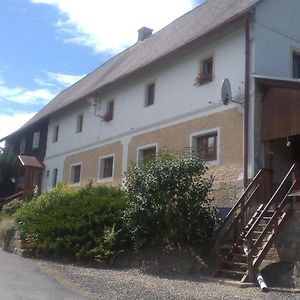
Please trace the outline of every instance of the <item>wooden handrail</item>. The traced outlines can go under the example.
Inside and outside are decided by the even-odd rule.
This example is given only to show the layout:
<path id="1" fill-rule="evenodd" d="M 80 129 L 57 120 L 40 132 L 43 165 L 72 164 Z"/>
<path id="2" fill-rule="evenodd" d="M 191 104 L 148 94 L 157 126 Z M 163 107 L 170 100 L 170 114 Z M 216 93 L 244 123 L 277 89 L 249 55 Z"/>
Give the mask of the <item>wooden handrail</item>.
<path id="1" fill-rule="evenodd" d="M 289 177 L 294 170 L 296 165 L 297 164 L 293 164 L 277 189 L 269 201 L 265 206 L 258 218 L 256 219 L 248 231 L 244 238 L 244 240 L 246 240 L 247 241 L 252 234 L 255 228 L 259 223 L 267 211 L 269 210 L 270 206 L 274 203 L 277 196 L 283 186 L 286 182 Z"/>
<path id="2" fill-rule="evenodd" d="M 263 171 L 266 171 L 266 169 L 261 169 L 256 175 L 248 186 L 240 197 L 239 199 L 229 212 L 218 229 L 216 230 L 215 235 L 216 236 L 225 229 L 223 228 L 228 226 L 227 225 L 228 222 L 240 206 L 246 197 L 249 191 L 253 186 L 261 175 Z M 248 204 L 248 201 L 247 202 Z"/>
<path id="3" fill-rule="evenodd" d="M 23 191 L 19 192 L 4 198 L 0 198 L 0 205 L 5 204 L 5 203 L 13 200 L 17 198 L 18 198 L 23 195 Z"/>

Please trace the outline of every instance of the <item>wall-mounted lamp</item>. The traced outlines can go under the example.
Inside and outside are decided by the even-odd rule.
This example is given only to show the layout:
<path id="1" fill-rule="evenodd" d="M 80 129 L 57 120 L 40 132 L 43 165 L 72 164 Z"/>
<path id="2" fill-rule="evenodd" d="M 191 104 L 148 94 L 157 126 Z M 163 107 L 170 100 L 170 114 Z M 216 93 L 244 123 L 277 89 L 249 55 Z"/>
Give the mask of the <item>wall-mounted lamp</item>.
<path id="1" fill-rule="evenodd" d="M 91 97 L 87 97 L 87 101 L 89 105 L 89 108 L 90 112 L 94 114 L 95 116 L 100 117 L 101 102 L 100 100 L 98 101 L 99 98 L 94 96 L 89 96 Z"/>

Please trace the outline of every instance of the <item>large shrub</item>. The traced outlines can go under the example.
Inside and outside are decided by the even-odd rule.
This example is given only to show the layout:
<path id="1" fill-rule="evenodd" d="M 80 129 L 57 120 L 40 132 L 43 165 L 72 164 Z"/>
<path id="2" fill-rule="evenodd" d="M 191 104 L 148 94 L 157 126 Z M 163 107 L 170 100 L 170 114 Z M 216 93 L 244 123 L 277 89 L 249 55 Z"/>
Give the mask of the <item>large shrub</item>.
<path id="1" fill-rule="evenodd" d="M 126 176 L 125 183 L 129 205 L 124 217 L 130 225 L 132 236 L 136 247 L 153 245 L 166 247 L 189 246 L 194 246 L 199 247 L 209 243 L 214 229 L 215 221 L 215 210 L 210 207 L 211 201 L 208 195 L 212 184 L 212 179 L 204 176 L 207 168 L 203 160 L 198 156 L 187 153 L 177 153 L 161 152 L 155 157 L 144 160 L 136 166 L 132 166 Z"/>
<path id="2" fill-rule="evenodd" d="M 122 218 L 123 213 L 126 205 L 124 194 L 120 189 L 111 187 L 88 187 L 77 189 L 61 185 L 49 192 L 35 198 L 30 202 L 23 205 L 16 213 L 14 217 L 29 248 L 43 249 L 59 255 L 69 256 L 80 255 L 80 257 L 91 258 L 98 260 L 110 259 L 119 254 L 126 245 L 128 239 L 126 225 Z"/>

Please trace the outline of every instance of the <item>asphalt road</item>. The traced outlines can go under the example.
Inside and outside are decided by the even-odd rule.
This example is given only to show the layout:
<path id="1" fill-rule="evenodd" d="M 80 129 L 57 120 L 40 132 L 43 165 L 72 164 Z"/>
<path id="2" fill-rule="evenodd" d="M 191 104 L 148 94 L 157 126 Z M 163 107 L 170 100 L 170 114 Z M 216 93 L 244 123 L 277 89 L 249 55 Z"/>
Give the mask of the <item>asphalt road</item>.
<path id="1" fill-rule="evenodd" d="M 84 296 L 80 295 L 77 291 L 67 288 L 52 277 L 41 270 L 37 262 L 29 259 L 24 259 L 16 255 L 11 254 L 4 252 L 1 248 L 0 253 L 0 300 L 51 300 L 88 300 Z"/>

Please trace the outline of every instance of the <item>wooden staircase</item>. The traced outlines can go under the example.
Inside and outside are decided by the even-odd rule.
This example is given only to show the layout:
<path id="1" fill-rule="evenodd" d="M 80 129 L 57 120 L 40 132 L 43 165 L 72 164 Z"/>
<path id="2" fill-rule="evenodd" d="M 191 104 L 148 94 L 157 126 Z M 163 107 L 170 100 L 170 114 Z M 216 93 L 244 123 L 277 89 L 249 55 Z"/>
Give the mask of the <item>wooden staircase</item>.
<path id="1" fill-rule="evenodd" d="M 216 268 L 215 276 L 227 277 L 238 280 L 242 282 L 253 282 L 255 274 L 266 255 L 286 222 L 292 213 L 294 199 L 289 195 L 294 188 L 296 183 L 296 167 L 294 163 L 274 193 L 272 194 L 270 189 L 271 185 L 271 172 L 265 169 L 260 170 L 246 189 L 238 201 L 230 211 L 221 225 L 215 233 L 214 240 L 214 253 Z"/>

